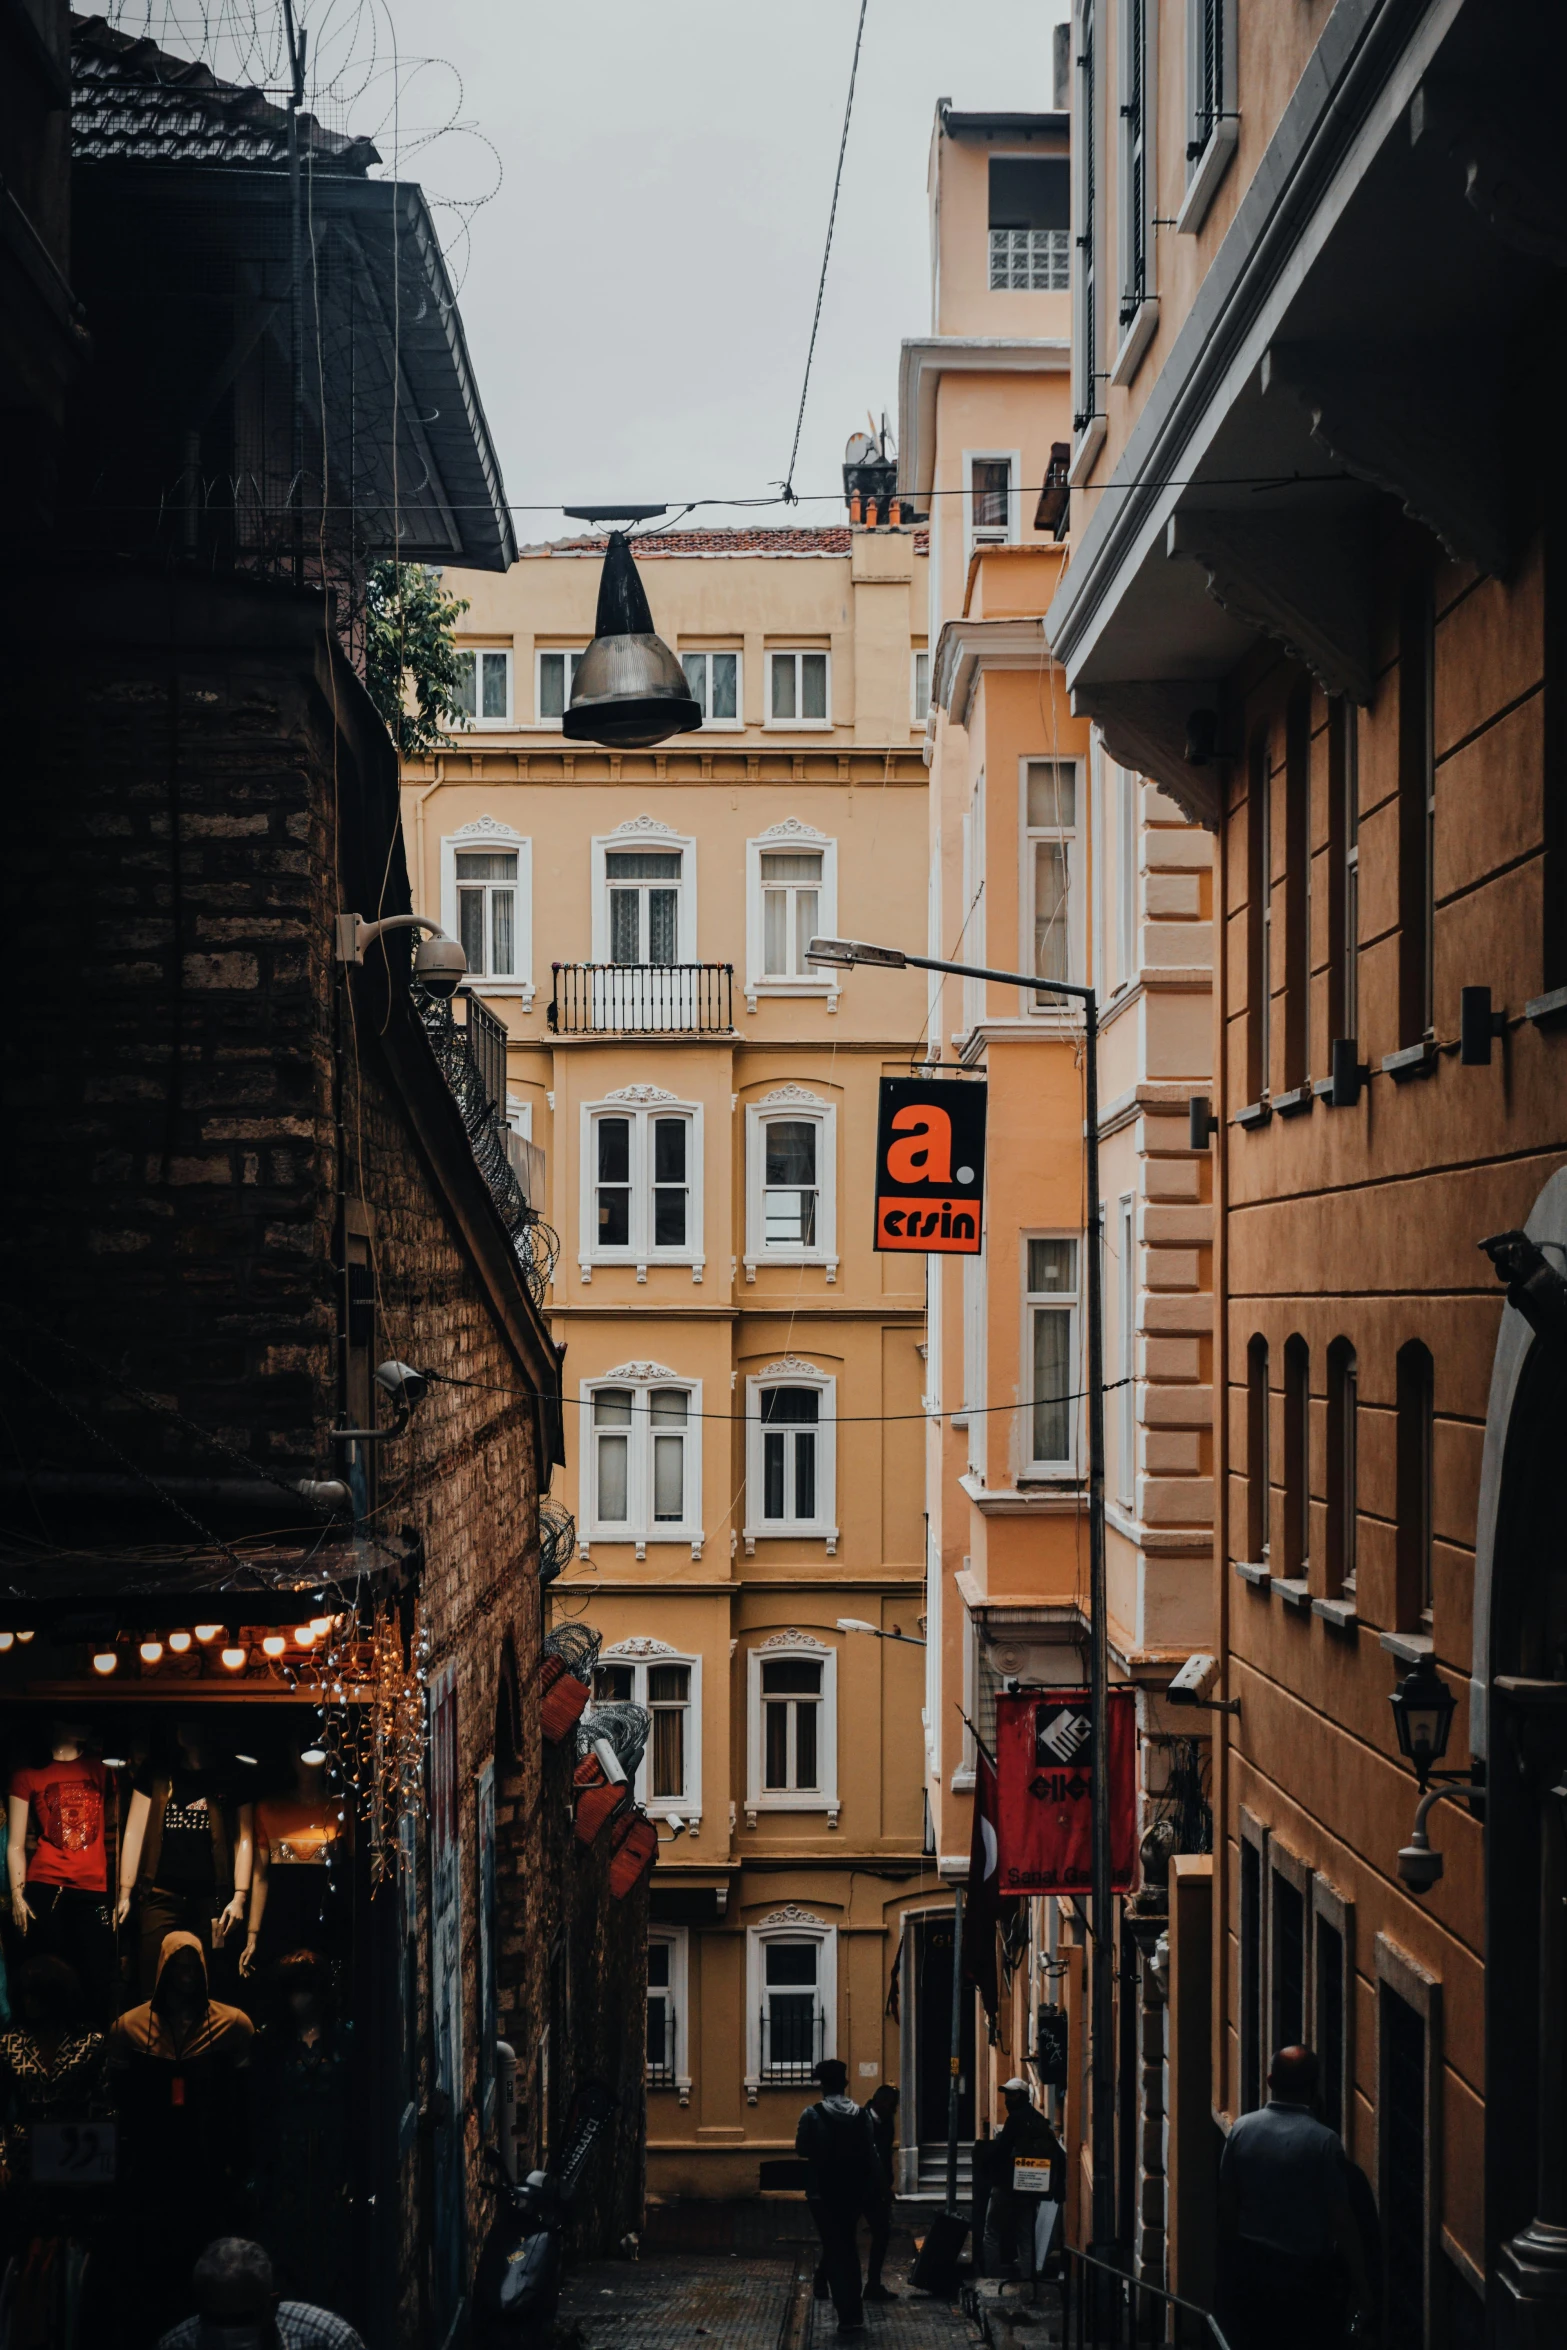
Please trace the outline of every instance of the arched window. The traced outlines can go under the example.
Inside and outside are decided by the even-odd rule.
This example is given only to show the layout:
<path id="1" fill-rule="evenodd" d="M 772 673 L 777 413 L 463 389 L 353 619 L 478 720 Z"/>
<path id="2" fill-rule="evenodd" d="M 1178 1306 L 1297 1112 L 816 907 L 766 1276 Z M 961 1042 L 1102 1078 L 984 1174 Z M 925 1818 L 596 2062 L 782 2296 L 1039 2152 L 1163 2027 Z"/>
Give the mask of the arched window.
<path id="1" fill-rule="evenodd" d="M 1307 1575 L 1310 1545 L 1309 1349 L 1304 1339 L 1295 1333 L 1286 1342 L 1284 1353 L 1284 1476 L 1283 1571 L 1286 1578 L 1301 1579 Z"/>
<path id="2" fill-rule="evenodd" d="M 1429 1349 L 1419 1340 L 1411 1340 L 1399 1350 L 1396 1369 L 1396 1547 L 1399 1629 L 1411 1630 L 1430 1619 L 1433 1603 L 1433 1499 L 1434 1365 Z"/>
<path id="3" fill-rule="evenodd" d="M 1358 1368 L 1356 1350 L 1347 1338 L 1338 1337 L 1328 1349 L 1327 1474 L 1327 1596 L 1351 1598 L 1355 1591 L 1358 1496 Z"/>
<path id="4" fill-rule="evenodd" d="M 1267 1340 L 1258 1333 L 1247 1344 L 1247 1374 L 1246 1470 L 1247 1480 L 1247 1547 L 1250 1560 L 1257 1563 L 1268 1562 L 1270 1545 L 1269 1361 Z"/>

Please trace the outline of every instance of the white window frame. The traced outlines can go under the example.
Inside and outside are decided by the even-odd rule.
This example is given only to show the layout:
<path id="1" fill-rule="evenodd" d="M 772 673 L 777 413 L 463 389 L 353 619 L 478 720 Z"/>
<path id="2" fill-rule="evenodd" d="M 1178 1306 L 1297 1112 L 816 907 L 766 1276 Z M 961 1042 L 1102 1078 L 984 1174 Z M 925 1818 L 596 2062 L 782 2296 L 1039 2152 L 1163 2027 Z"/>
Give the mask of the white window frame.
<path id="1" fill-rule="evenodd" d="M 745 991 L 748 1011 L 755 1013 L 759 997 L 823 997 L 829 1010 L 835 1012 L 840 988 L 835 974 L 827 969 L 788 977 L 767 975 L 764 961 L 765 933 L 761 863 L 763 853 L 820 852 L 822 856 L 819 917 L 819 935 L 836 936 L 838 915 L 838 845 L 835 839 L 791 816 L 746 842 L 747 973 Z"/>
<path id="2" fill-rule="evenodd" d="M 678 884 L 678 965 L 697 963 L 697 837 L 680 835 L 672 827 L 646 814 L 626 821 L 612 833 L 591 839 L 592 906 L 591 911 L 591 958 L 594 963 L 610 965 L 611 935 L 607 857 L 611 851 L 681 853 L 681 878 Z M 625 969 L 650 968 L 644 965 L 626 965 Z"/>
<path id="3" fill-rule="evenodd" d="M 827 731 L 833 726 L 833 695 L 832 654 L 830 646 L 814 644 L 768 646 L 765 651 L 764 700 L 763 730 L 790 732 L 799 731 Z M 772 715 L 772 685 L 774 663 L 780 660 L 799 662 L 804 654 L 821 655 L 826 662 L 825 679 L 826 716 L 819 718 L 779 718 Z M 796 705 L 801 701 L 800 672 L 796 666 Z"/>
<path id="4" fill-rule="evenodd" d="M 1158 323 L 1156 212 L 1158 0 L 1119 0 L 1117 31 L 1117 216 L 1118 220 L 1116 353 L 1109 372 L 1112 385 L 1129 385 Z M 1134 150 L 1141 136 L 1143 277 L 1140 293 L 1135 281 L 1136 246 L 1133 237 L 1135 174 Z M 1134 81 L 1132 66 L 1140 14 L 1142 31 L 1141 118 L 1133 105 Z"/>
<path id="5" fill-rule="evenodd" d="M 691 1676 L 687 1718 L 685 1792 L 678 1798 L 651 1795 L 648 1787 L 652 1738 L 637 1771 L 634 1785 L 635 1799 L 644 1809 L 662 1818 L 687 1820 L 694 1832 L 702 1821 L 702 1660 L 699 1654 L 679 1650 L 653 1637 L 628 1637 L 601 1651 L 596 1664 L 630 1667 L 633 1675 L 633 1702 L 647 1708 L 647 1679 L 649 1668 L 668 1664 L 688 1668 Z"/>
<path id="6" fill-rule="evenodd" d="M 922 730 L 927 724 L 930 708 L 930 681 L 931 653 L 926 645 L 912 647 L 910 684 L 911 700 L 911 725 Z M 923 685 L 923 698 L 921 690 L 922 683 L 921 668 L 924 664 Z"/>
<path id="7" fill-rule="evenodd" d="M 650 1949 L 655 1943 L 670 1949 L 669 1980 L 666 2002 L 675 2025 L 676 2057 L 673 2087 L 681 2108 L 689 2107 L 693 2082 L 690 2066 L 689 2018 L 689 1928 L 677 1925 L 651 1924 L 646 1938 Z M 650 2080 L 649 2094 L 660 2093 L 663 2083 L 656 2090 Z"/>
<path id="8" fill-rule="evenodd" d="M 836 1376 L 801 1358 L 789 1356 L 766 1365 L 760 1373 L 746 1378 L 746 1503 L 743 1536 L 745 1557 L 754 1557 L 757 1540 L 824 1540 L 827 1558 L 836 1557 L 840 1531 L 836 1519 Z M 764 1428 L 761 1420 L 764 1393 L 782 1387 L 812 1388 L 819 1397 L 816 1430 L 816 1516 L 811 1520 L 763 1518 L 760 1505 L 764 1490 Z"/>
<path id="9" fill-rule="evenodd" d="M 1126 1508 L 1134 1507 L 1137 1488 L 1137 1406 L 1136 1351 L 1138 1316 L 1138 1247 L 1135 1197 L 1131 1192 L 1121 1196 L 1118 1205 L 1120 1269 L 1120 1358 L 1118 1370 L 1122 1383 L 1119 1399 L 1120 1429 L 1118 1479 L 1120 1501 Z"/>
<path id="10" fill-rule="evenodd" d="M 464 731 L 510 729 L 515 723 L 515 663 L 513 646 L 474 642 L 458 642 L 453 649 L 459 657 L 472 657 L 474 661 L 475 710 L 468 718 Z M 482 662 L 485 655 L 503 660 L 506 685 L 506 708 L 503 716 L 485 716 L 482 712 Z"/>
<path id="11" fill-rule="evenodd" d="M 837 1105 L 805 1087 L 787 1082 L 746 1106 L 746 1167 L 747 1219 L 746 1250 L 743 1262 L 746 1283 L 753 1285 L 759 1265 L 823 1266 L 828 1285 L 836 1284 L 839 1261 L 836 1236 L 837 1178 L 836 1141 Z M 817 1154 L 818 1211 L 816 1244 L 808 1249 L 795 1245 L 767 1247 L 764 1211 L 765 1171 L 764 1125 L 778 1119 L 812 1121 L 818 1125 Z"/>
<path id="12" fill-rule="evenodd" d="M 635 1085 L 616 1089 L 581 1106 L 579 1233 L 579 1277 L 590 1285 L 594 1265 L 635 1265 L 638 1284 L 646 1284 L 649 1265 L 691 1266 L 693 1284 L 701 1285 L 706 1267 L 703 1240 L 703 1106 L 654 1085 Z M 688 1122 L 687 1183 L 687 1241 L 679 1246 L 655 1245 L 652 1235 L 651 1121 L 660 1116 L 680 1116 Z M 598 1243 L 596 1125 L 605 1116 L 627 1117 L 631 1125 L 629 1242 L 624 1247 Z"/>
<path id="13" fill-rule="evenodd" d="M 644 1561 L 649 1544 L 689 1544 L 693 1560 L 700 1560 L 705 1539 L 701 1524 L 702 1478 L 702 1382 L 654 1361 L 629 1362 L 581 1381 L 580 1555 L 590 1558 L 593 1541 L 634 1545 L 636 1559 Z M 679 1522 L 654 1522 L 652 1515 L 652 1436 L 649 1399 L 652 1389 L 670 1386 L 683 1389 L 689 1396 L 685 1438 L 685 1517 Z M 622 1522 L 599 1520 L 594 1407 L 596 1392 L 608 1388 L 631 1388 L 633 1396 L 628 1468 L 628 1518 Z"/>
<path id="14" fill-rule="evenodd" d="M 1186 0 L 1186 104 L 1188 150 L 1201 141 L 1200 153 L 1186 155 L 1186 191 L 1175 217 L 1176 233 L 1196 234 L 1200 229 L 1238 143 L 1237 22 L 1236 0 L 1211 0 L 1220 12 L 1222 55 L 1217 119 L 1209 121 L 1202 103 L 1202 43 L 1205 0 Z"/>
<path id="15" fill-rule="evenodd" d="M 1088 861 L 1084 803 L 1088 779 L 1082 758 L 1022 755 L 1018 767 L 1021 969 L 1034 968 L 1035 874 L 1034 843 L 1061 840 L 1067 844 L 1067 981 L 1082 985 L 1085 962 L 1085 903 Z M 1068 767 L 1074 770 L 1074 822 L 1070 825 L 1030 825 L 1028 797 L 1029 768 L 1034 765 Z M 1077 1015 L 1071 998 L 1043 998 L 1030 991 L 1021 997 L 1025 1016 L 1058 1024 L 1074 1024 Z"/>
<path id="16" fill-rule="evenodd" d="M 459 936 L 456 857 L 459 851 L 516 853 L 518 862 L 516 893 L 516 971 L 502 979 L 471 975 L 468 984 L 477 995 L 520 998 L 524 1009 L 530 1009 L 536 992 L 532 975 L 533 948 L 531 839 L 486 813 L 440 841 L 440 918 L 442 927 L 451 939 Z"/>
<path id="17" fill-rule="evenodd" d="M 545 656 L 565 655 L 568 665 L 565 675 L 565 704 L 569 709 L 573 680 L 569 664 L 574 659 L 579 661 L 588 649 L 587 644 L 535 643 L 533 666 L 533 724 L 536 729 L 551 733 L 561 733 L 563 719 L 543 716 L 542 711 L 542 661 Z"/>
<path id="18" fill-rule="evenodd" d="M 838 1789 L 837 1686 L 837 1649 L 807 1633 L 791 1628 L 754 1645 L 747 1653 L 747 1740 L 748 1784 L 745 1808 L 747 1827 L 754 1827 L 760 1812 L 825 1813 L 831 1829 L 837 1826 L 841 1806 Z M 794 1658 L 818 1663 L 823 1667 L 818 1747 L 821 1785 L 817 1790 L 767 1790 L 764 1784 L 762 1665 Z"/>
<path id="19" fill-rule="evenodd" d="M 748 2104 L 754 2106 L 762 2088 L 776 2088 L 797 2097 L 801 2084 L 795 2080 L 779 2081 L 763 2074 L 760 2012 L 765 1989 L 764 1951 L 770 1942 L 814 1942 L 818 1945 L 817 1996 L 822 2019 L 821 2061 L 837 2055 L 837 1928 L 817 1914 L 789 1903 L 746 1929 L 746 2068 L 744 2084 Z"/>
<path id="20" fill-rule="evenodd" d="M 1020 543 L 1022 534 L 1022 507 L 1021 503 L 1022 453 L 1019 448 L 975 447 L 962 449 L 962 502 L 965 536 L 965 569 L 977 546 Z M 1010 468 L 1007 498 L 1007 521 L 1004 534 L 998 536 L 989 525 L 981 536 L 976 526 L 974 515 L 973 466 L 984 462 L 1006 462 Z"/>
<path id="21" fill-rule="evenodd" d="M 708 711 L 711 693 L 711 668 L 705 672 L 705 692 L 698 700 L 704 711 L 700 731 L 741 732 L 745 725 L 744 702 L 744 668 L 742 647 L 730 644 L 697 642 L 689 644 L 682 642 L 678 651 L 683 670 L 687 657 L 700 656 L 709 659 L 716 654 L 732 657 L 736 665 L 736 705 L 734 718 L 713 718 Z"/>
<path id="22" fill-rule="evenodd" d="M 1036 1460 L 1033 1456 L 1033 1319 L 1035 1311 L 1057 1308 L 1065 1301 L 1069 1317 L 1067 1352 L 1072 1393 L 1083 1387 L 1084 1312 L 1087 1238 L 1082 1233 L 1065 1228 L 1029 1227 L 1020 1232 L 1018 1277 L 1021 1302 L 1020 1362 L 1021 1394 L 1027 1401 L 1020 1415 L 1019 1478 L 1033 1484 L 1055 1482 L 1078 1484 L 1083 1479 L 1081 1405 L 1075 1401 L 1068 1410 L 1069 1450 L 1066 1460 Z M 1039 1240 L 1072 1241 L 1076 1249 L 1077 1284 L 1068 1301 L 1063 1294 L 1029 1289 L 1029 1242 Z"/>

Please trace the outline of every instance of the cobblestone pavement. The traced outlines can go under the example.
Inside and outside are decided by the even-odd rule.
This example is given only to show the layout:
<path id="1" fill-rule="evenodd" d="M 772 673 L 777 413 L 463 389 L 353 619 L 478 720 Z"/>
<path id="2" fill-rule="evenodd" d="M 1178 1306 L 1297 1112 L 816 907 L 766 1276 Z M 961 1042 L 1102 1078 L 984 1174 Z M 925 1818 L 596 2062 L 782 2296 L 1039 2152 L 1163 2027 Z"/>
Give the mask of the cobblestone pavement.
<path id="1" fill-rule="evenodd" d="M 649 2257 L 635 2264 L 619 2261 L 587 2265 L 570 2277 L 560 2308 L 560 2339 L 584 2350 L 697 2350 L 703 2338 L 728 2350 L 831 2350 L 837 2334 L 831 2306 L 811 2299 L 811 2252 L 781 2245 L 775 2257 L 679 2254 Z M 969 2350 L 983 2335 L 956 2305 L 909 2295 L 900 2280 L 898 2302 L 867 2305 L 864 2350 Z M 889 2260 L 888 2277 L 906 2275 L 907 2260 Z"/>

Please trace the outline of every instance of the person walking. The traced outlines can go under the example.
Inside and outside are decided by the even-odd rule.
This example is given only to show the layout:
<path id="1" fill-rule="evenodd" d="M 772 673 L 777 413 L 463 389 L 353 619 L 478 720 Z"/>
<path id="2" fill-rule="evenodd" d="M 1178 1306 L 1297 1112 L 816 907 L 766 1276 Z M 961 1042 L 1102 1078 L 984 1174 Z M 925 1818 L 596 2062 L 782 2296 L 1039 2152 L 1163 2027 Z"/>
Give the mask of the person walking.
<path id="1" fill-rule="evenodd" d="M 893 2084 L 881 2083 L 863 2108 L 870 2126 L 877 2167 L 878 2194 L 867 2199 L 864 2215 L 870 2230 L 869 2259 L 864 2299 L 873 2302 L 891 2302 L 901 2297 L 883 2283 L 882 2271 L 890 2237 L 893 2214 L 896 2125 L 899 2091 Z"/>
<path id="2" fill-rule="evenodd" d="M 863 2285 L 857 2239 L 859 2214 L 882 2195 L 872 2127 L 865 2111 L 847 2095 L 847 2067 L 837 2059 L 824 2059 L 814 2070 L 823 2096 L 800 2115 L 794 2151 L 807 2164 L 807 2199 L 822 2245 L 822 2263 L 841 2334 L 864 2330 Z"/>
<path id="3" fill-rule="evenodd" d="M 1369 2306 L 1365 2248 L 1354 2215 L 1348 2162 L 1341 2139 L 1311 2110 L 1319 2076 L 1315 2053 L 1299 2045 L 1278 2049 L 1269 2068 L 1269 2104 L 1234 2121 L 1225 2144 L 1219 2174 L 1216 2314 L 1232 2350 L 1333 2350 L 1346 2339 L 1346 2320 Z"/>
<path id="4" fill-rule="evenodd" d="M 983 2248 L 985 2272 L 1005 2280 L 1032 2279 L 1036 2272 L 1036 2229 L 1040 2209 L 1046 2201 L 1061 2202 L 1065 2187 L 1065 2153 L 1047 2118 L 1033 2104 L 1030 2083 L 1018 2075 L 1002 2084 L 1006 2118 L 990 2143 L 988 2167 L 989 2193 L 984 2226 Z M 1045 2188 L 1036 2193 L 1018 2188 L 1016 2165 L 1034 2166 L 1047 2162 L 1052 2165 Z"/>
<path id="5" fill-rule="evenodd" d="M 231 2236 L 210 2243 L 194 2265 L 191 2284 L 198 2311 L 161 2337 L 157 2350 L 366 2350 L 360 2333 L 333 2312 L 309 2304 L 278 2299 L 270 2256 L 260 2244 Z"/>

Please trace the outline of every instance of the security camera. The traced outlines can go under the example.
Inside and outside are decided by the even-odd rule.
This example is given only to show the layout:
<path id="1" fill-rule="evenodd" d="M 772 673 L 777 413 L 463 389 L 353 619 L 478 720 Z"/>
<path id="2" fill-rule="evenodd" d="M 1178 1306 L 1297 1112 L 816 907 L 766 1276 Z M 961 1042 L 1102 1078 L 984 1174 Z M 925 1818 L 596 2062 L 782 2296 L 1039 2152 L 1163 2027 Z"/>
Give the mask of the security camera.
<path id="1" fill-rule="evenodd" d="M 427 1375 L 394 1358 L 378 1366 L 374 1374 L 375 1382 L 391 1396 L 401 1409 L 410 1410 L 425 1398 L 430 1383 Z"/>
<path id="2" fill-rule="evenodd" d="M 1422 1835 L 1420 1840 L 1400 1849 L 1397 1858 L 1397 1872 L 1401 1881 L 1412 1893 L 1422 1896 L 1429 1891 L 1443 1875 L 1443 1855 L 1431 1848 Z"/>
<path id="3" fill-rule="evenodd" d="M 1173 1704 L 1195 1704 L 1201 1702 L 1207 1683 L 1215 1670 L 1216 1660 L 1212 1655 L 1199 1653 L 1190 1657 L 1169 1684 L 1166 1693 L 1167 1701 Z"/>
<path id="4" fill-rule="evenodd" d="M 468 968 L 464 951 L 458 942 L 444 935 L 420 937 L 413 956 L 412 973 L 415 981 L 430 994 L 439 998 L 449 998 L 454 995 Z"/>

